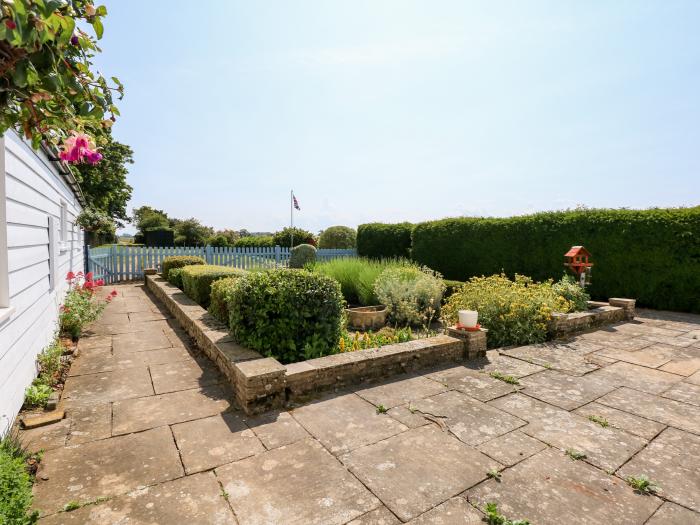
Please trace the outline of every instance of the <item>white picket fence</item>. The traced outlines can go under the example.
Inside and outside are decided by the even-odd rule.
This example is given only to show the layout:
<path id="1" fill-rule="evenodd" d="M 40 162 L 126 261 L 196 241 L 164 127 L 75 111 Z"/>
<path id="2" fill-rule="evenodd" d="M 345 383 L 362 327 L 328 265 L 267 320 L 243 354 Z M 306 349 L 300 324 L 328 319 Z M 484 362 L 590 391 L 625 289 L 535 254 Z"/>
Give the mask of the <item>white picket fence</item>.
<path id="1" fill-rule="evenodd" d="M 267 269 L 287 267 L 291 249 L 278 246 L 272 247 L 171 247 L 151 247 L 120 245 L 114 245 L 87 249 L 88 271 L 93 272 L 94 279 L 104 279 L 106 284 L 143 278 L 143 268 L 156 268 L 160 270 L 162 262 L 165 257 L 180 255 L 189 255 L 202 257 L 210 264 L 229 266 L 248 270 L 253 269 Z M 353 249 L 318 249 L 317 260 L 327 260 L 345 257 L 357 257 L 357 252 Z"/>

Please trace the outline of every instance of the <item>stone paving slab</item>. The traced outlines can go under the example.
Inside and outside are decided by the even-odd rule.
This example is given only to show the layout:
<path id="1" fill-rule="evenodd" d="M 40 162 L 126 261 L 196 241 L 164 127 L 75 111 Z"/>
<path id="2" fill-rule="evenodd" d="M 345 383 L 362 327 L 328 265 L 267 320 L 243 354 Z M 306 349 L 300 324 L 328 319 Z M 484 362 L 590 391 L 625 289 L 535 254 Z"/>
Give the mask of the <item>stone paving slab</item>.
<path id="1" fill-rule="evenodd" d="M 592 401 L 614 389 L 615 385 L 604 378 L 600 378 L 594 374 L 578 377 L 551 370 L 532 375 L 522 379 L 520 383 L 524 388 L 523 393 L 543 401 L 567 410 L 572 410 Z"/>
<path id="2" fill-rule="evenodd" d="M 427 376 L 451 389 L 455 389 L 483 402 L 511 393 L 517 388 L 512 385 L 493 378 L 483 372 L 478 372 L 462 366 L 460 366 L 432 373 Z"/>
<path id="3" fill-rule="evenodd" d="M 684 379 L 683 377 L 658 370 L 646 367 L 623 362 L 616 362 L 616 363 L 596 371 L 591 374 L 591 376 L 616 387 L 625 386 L 644 391 L 653 394 L 657 394 L 666 390 L 672 385 Z"/>
<path id="4" fill-rule="evenodd" d="M 493 372 L 499 372 L 505 375 L 511 375 L 517 378 L 521 378 L 546 369 L 544 367 L 526 362 L 521 360 L 508 357 L 500 354 L 498 350 L 490 350 L 485 357 L 466 362 L 464 366 L 471 369 L 488 373 Z"/>
<path id="5" fill-rule="evenodd" d="M 469 504 L 464 498 L 457 497 L 449 500 L 409 522 L 410 525 L 484 525 L 483 515 Z"/>
<path id="6" fill-rule="evenodd" d="M 172 347 L 172 343 L 161 330 L 146 330 L 148 331 L 126 333 L 113 336 L 113 350 L 114 354 L 138 352 Z"/>
<path id="7" fill-rule="evenodd" d="M 387 414 L 409 428 L 416 428 L 430 423 L 430 421 L 423 417 L 419 411 L 412 405 L 403 405 L 390 409 Z"/>
<path id="8" fill-rule="evenodd" d="M 660 495 L 669 500 L 689 508 L 700 513 L 700 437 L 674 428 L 668 428 L 620 470 L 619 475 L 624 478 L 632 476 L 646 475 L 660 486 Z"/>
<path id="9" fill-rule="evenodd" d="M 123 434 L 202 418 L 222 413 L 230 408 L 230 395 L 219 386 L 213 386 L 200 389 L 186 390 L 172 393 L 115 402 L 113 406 L 113 435 Z"/>
<path id="10" fill-rule="evenodd" d="M 178 449 L 187 474 L 208 470 L 232 462 L 263 452 L 265 448 L 252 431 L 247 427 L 241 414 L 230 412 L 222 414 L 179 424 L 173 425 L 172 429 Z"/>
<path id="11" fill-rule="evenodd" d="M 676 383 L 676 384 L 661 394 L 661 396 L 667 398 L 698 406 L 700 406 L 700 385 L 695 385 L 691 383 L 684 382 Z"/>
<path id="12" fill-rule="evenodd" d="M 639 350 L 633 351 L 611 347 L 599 351 L 592 355 L 606 357 L 612 359 L 651 368 L 658 368 L 672 360 L 676 353 L 674 347 L 657 344 Z"/>
<path id="13" fill-rule="evenodd" d="M 582 375 L 597 369 L 598 366 L 586 361 L 583 356 L 575 352 L 570 352 L 561 348 L 545 344 L 524 346 L 505 350 L 502 353 L 508 356 L 545 367 L 546 368 L 560 371 L 575 375 Z"/>
<path id="14" fill-rule="evenodd" d="M 378 414 L 374 406 L 353 393 L 329 398 L 295 409 L 291 412 L 294 418 L 312 435 L 334 454 L 341 454 L 362 446 L 381 440 L 407 430 L 405 426 L 385 414 Z"/>
<path id="15" fill-rule="evenodd" d="M 245 420 L 248 426 L 260 440 L 267 450 L 291 444 L 311 436 L 307 432 L 288 412 L 269 412 L 259 416 L 249 417 Z"/>
<path id="16" fill-rule="evenodd" d="M 504 434 L 525 425 L 525 421 L 471 398 L 465 394 L 455 391 L 449 391 L 442 394 L 421 400 L 414 404 L 415 408 L 425 417 L 436 419 L 443 424 L 459 439 L 468 445 L 477 445 Z"/>
<path id="17" fill-rule="evenodd" d="M 271 450 L 217 469 L 216 473 L 229 497 L 229 501 L 241 524 L 341 525 L 380 506 L 380 501 L 359 482 L 330 454 L 316 440 L 306 439 L 297 443 Z"/>
<path id="18" fill-rule="evenodd" d="M 516 393 L 488 402 L 488 405 L 518 417 L 528 422 L 536 422 L 543 418 L 565 412 L 563 409 L 556 407 L 520 393 Z"/>
<path id="19" fill-rule="evenodd" d="M 639 436 L 647 440 L 651 440 L 660 432 L 665 428 L 664 424 L 640 417 L 596 402 L 593 402 L 577 409 L 573 413 L 577 414 L 583 417 L 588 418 L 592 416 L 606 420 L 610 427 L 619 429 L 631 434 Z"/>
<path id="20" fill-rule="evenodd" d="M 401 521 L 385 507 L 383 506 L 349 522 L 348 525 L 400 525 Z"/>
<path id="21" fill-rule="evenodd" d="M 402 377 L 400 376 L 391 380 L 375 386 L 359 389 L 355 391 L 356 394 L 376 406 L 382 405 L 388 409 L 401 405 L 408 404 L 416 400 L 443 392 L 447 389 L 441 384 L 423 376 L 416 376 Z"/>
<path id="22" fill-rule="evenodd" d="M 684 376 L 690 376 L 699 371 L 700 371 L 700 348 L 691 347 L 689 348 L 681 349 L 672 360 L 660 367 L 659 370 L 668 372 Z"/>
<path id="23" fill-rule="evenodd" d="M 158 483 L 180 477 L 184 474 L 169 427 L 161 427 L 146 432 L 47 451 L 44 455 L 34 488 L 34 508 L 39 509 L 44 513 L 53 513 L 59 510 L 68 502 L 88 503 L 98 498 L 120 495 L 142 486 Z"/>
<path id="24" fill-rule="evenodd" d="M 213 473 L 203 473 L 144 488 L 96 505 L 89 505 L 68 513 L 56 514 L 40 521 L 41 525 L 145 525 L 186 523 L 208 525 L 233 525 L 237 523 L 233 514 L 221 494 L 221 489 Z"/>
<path id="25" fill-rule="evenodd" d="M 694 512 L 673 503 L 665 502 L 645 525 L 691 525 L 700 523 L 700 514 Z"/>
<path id="26" fill-rule="evenodd" d="M 115 355 L 107 348 L 90 352 L 89 356 L 82 355 L 74 361 L 69 371 L 69 376 L 83 375 L 147 366 L 153 364 L 174 363 L 193 359 L 185 348 L 169 348 L 144 352 L 122 353 Z"/>
<path id="27" fill-rule="evenodd" d="M 683 430 L 700 435 L 700 407 L 649 394 L 628 388 L 620 388 L 598 400 L 599 403 L 615 408 Z"/>
<path id="28" fill-rule="evenodd" d="M 191 359 L 187 361 L 174 362 L 152 365 L 149 367 L 155 393 L 159 394 L 201 387 L 209 386 L 223 381 L 223 377 L 218 370 L 210 361 L 202 359 L 198 360 Z"/>
<path id="29" fill-rule="evenodd" d="M 643 524 L 663 502 L 657 497 L 636 495 L 625 482 L 581 461 L 573 461 L 556 449 L 548 449 L 504 471 L 500 481 L 489 480 L 467 492 L 468 499 L 482 508 L 489 502 L 496 502 L 501 513 L 512 519 L 528 519 L 531 523 L 539 525 L 561 525 L 567 523 L 594 525 L 618 525 Z"/>
<path id="30" fill-rule="evenodd" d="M 78 342 L 77 347 L 80 353 L 87 352 L 97 349 L 111 349 L 112 343 L 112 335 L 98 335 L 90 337 L 81 337 Z"/>
<path id="31" fill-rule="evenodd" d="M 518 430 L 500 436 L 480 445 L 477 449 L 506 466 L 512 466 L 521 461 L 547 448 L 546 444 Z"/>
<path id="32" fill-rule="evenodd" d="M 26 447 L 29 452 L 35 453 L 41 451 L 45 451 L 65 446 L 66 445 L 71 425 L 71 419 L 63 419 L 55 423 L 24 430 L 22 433 L 22 444 Z"/>
<path id="33" fill-rule="evenodd" d="M 692 384 L 699 385 L 700 385 L 700 371 L 698 371 L 687 377 L 686 381 Z"/>
<path id="34" fill-rule="evenodd" d="M 79 407 L 70 408 L 67 413 L 67 418 L 71 419 L 71 426 L 67 444 L 74 445 L 107 438 L 111 436 L 112 415 L 112 407 L 111 403 L 102 403 Z"/>
<path id="35" fill-rule="evenodd" d="M 433 426 L 427 426 L 408 431 L 377 443 L 361 448 L 341 457 L 341 461 L 395 514 L 404 522 L 412 519 L 486 478 L 488 470 L 499 467 L 495 461 Z"/>
<path id="36" fill-rule="evenodd" d="M 69 377 L 66 381 L 62 397 L 67 406 L 85 406 L 112 401 L 154 395 L 150 375 L 147 368 L 135 368 L 133 369 L 117 370 L 93 374 Z"/>

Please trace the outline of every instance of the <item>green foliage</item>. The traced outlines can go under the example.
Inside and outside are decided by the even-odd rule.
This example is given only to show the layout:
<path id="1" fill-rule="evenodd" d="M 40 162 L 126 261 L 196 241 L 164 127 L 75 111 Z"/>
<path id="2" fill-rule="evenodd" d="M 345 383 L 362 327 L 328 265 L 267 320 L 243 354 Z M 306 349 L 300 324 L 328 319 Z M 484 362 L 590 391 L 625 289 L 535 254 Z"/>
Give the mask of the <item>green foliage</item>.
<path id="1" fill-rule="evenodd" d="M 543 342 L 547 335 L 547 323 L 551 318 L 553 312 L 567 312 L 570 308 L 570 304 L 554 292 L 551 281 L 537 283 L 526 277 L 517 275 L 513 282 L 504 275 L 495 275 L 488 277 L 473 277 L 458 291 L 449 298 L 443 307 L 443 319 L 450 325 L 457 323 L 459 310 L 477 310 L 480 324 L 489 330 L 488 339 L 489 348 L 510 345 L 522 345 Z"/>
<path id="2" fill-rule="evenodd" d="M 205 245 L 207 240 L 213 233 L 213 228 L 203 225 L 198 219 L 192 218 L 181 220 L 174 219 L 170 221 L 175 233 L 174 241 L 177 246 L 201 246 Z"/>
<path id="3" fill-rule="evenodd" d="M 406 222 L 397 224 L 371 223 L 359 225 L 357 232 L 357 249 L 359 255 L 371 258 L 405 258 L 410 256 L 411 252 L 411 237 L 413 228 L 412 224 Z"/>
<path id="4" fill-rule="evenodd" d="M 318 246 L 322 249 L 348 249 L 355 248 L 357 234 L 354 229 L 346 226 L 331 226 L 322 232 L 319 238 Z"/>
<path id="5" fill-rule="evenodd" d="M 182 290 L 183 288 L 183 282 L 182 273 L 185 267 L 184 266 L 177 268 L 170 268 L 168 272 L 168 276 L 167 281 L 171 284 Z"/>
<path id="6" fill-rule="evenodd" d="M 282 230 L 274 233 L 273 238 L 274 245 L 278 245 L 282 247 L 290 247 L 292 242 L 292 236 L 293 238 L 293 247 L 302 244 L 309 244 L 315 246 L 317 243 L 314 234 L 308 231 L 295 227 L 293 228 L 287 227 Z"/>
<path id="7" fill-rule="evenodd" d="M 24 406 L 29 408 L 36 407 L 45 407 L 53 391 L 52 387 L 38 379 L 35 379 L 31 385 L 26 388 L 25 393 Z"/>
<path id="8" fill-rule="evenodd" d="M 442 298 L 446 299 L 452 295 L 452 294 L 461 289 L 461 288 L 465 283 L 462 281 L 443 279 L 443 282 L 445 286 L 445 292 Z"/>
<path id="9" fill-rule="evenodd" d="M 32 480 L 26 468 L 26 452 L 14 442 L 14 436 L 7 436 L 0 443 L 0 525 L 24 525 L 37 523 L 38 517 L 38 511 L 29 512 L 32 502 Z"/>
<path id="10" fill-rule="evenodd" d="M 235 241 L 234 246 L 237 247 L 275 247 L 275 242 L 273 236 L 245 236 Z"/>
<path id="11" fill-rule="evenodd" d="M 343 329 L 338 345 L 338 349 L 341 353 L 368 349 L 373 348 L 379 348 L 386 345 L 401 343 L 413 340 L 413 334 L 410 328 L 400 328 L 384 327 L 375 333 L 371 332 L 355 332 L 351 333 Z"/>
<path id="12" fill-rule="evenodd" d="M 170 227 L 170 221 L 167 215 L 164 211 L 155 209 L 149 206 L 141 206 L 141 207 L 133 209 L 133 221 L 140 234 L 143 235 L 147 229 L 162 229 Z"/>
<path id="13" fill-rule="evenodd" d="M 220 321 L 228 325 L 229 321 L 229 311 L 227 302 L 227 298 L 230 292 L 233 288 L 237 279 L 240 276 L 233 276 L 220 279 L 215 281 L 211 284 L 210 303 L 208 310 L 212 315 Z"/>
<path id="14" fill-rule="evenodd" d="M 529 520 L 510 520 L 498 512 L 497 504 L 493 502 L 488 502 L 482 511 L 486 514 L 485 520 L 488 525 L 530 525 Z"/>
<path id="15" fill-rule="evenodd" d="M 75 222 L 86 231 L 93 232 L 98 235 L 108 235 L 112 236 L 115 234 L 117 225 L 115 223 L 109 215 L 102 211 L 92 207 L 87 207 L 82 209 Z"/>
<path id="16" fill-rule="evenodd" d="M 309 244 L 299 244 L 292 249 L 289 260 L 289 267 L 298 269 L 314 263 L 316 259 L 316 248 Z"/>
<path id="17" fill-rule="evenodd" d="M 99 151 L 104 158 L 96 165 L 85 163 L 76 165 L 74 172 L 89 206 L 101 212 L 118 223 L 117 226 L 122 227 L 124 222 L 128 221 L 127 204 L 131 197 L 133 188 L 127 183 L 128 164 L 133 164 L 133 151 L 129 146 L 113 140 L 111 133 L 105 133 L 102 141 L 99 145 Z"/>
<path id="18" fill-rule="evenodd" d="M 553 284 L 553 289 L 556 294 L 562 297 L 570 303 L 569 312 L 584 311 L 588 310 L 588 301 L 590 300 L 590 296 L 576 281 L 571 275 L 565 274 L 560 281 Z"/>
<path id="19" fill-rule="evenodd" d="M 196 256 L 170 256 L 164 258 L 162 262 L 162 275 L 167 281 L 169 278 L 169 271 L 174 268 L 181 268 L 190 265 L 203 265 L 207 263 L 203 258 Z"/>
<path id="20" fill-rule="evenodd" d="M 378 276 L 374 284 L 375 293 L 380 303 L 387 305 L 389 322 L 399 325 L 422 325 L 429 326 L 439 313 L 444 287 L 441 276 L 429 269 L 406 264 L 407 265 L 387 268 Z"/>
<path id="21" fill-rule="evenodd" d="M 191 265 L 183 268 L 181 272 L 183 290 L 187 296 L 206 308 L 210 303 L 211 286 L 213 282 L 226 277 L 239 276 L 246 272 L 243 270 L 231 267 L 214 265 Z"/>
<path id="22" fill-rule="evenodd" d="M 450 279 L 466 279 L 473 276 L 488 275 L 503 271 L 510 276 L 517 273 L 531 276 L 538 281 L 561 275 L 564 254 L 572 245 L 583 245 L 591 251 L 594 264 L 591 285 L 588 290 L 594 298 L 629 297 L 637 299 L 637 305 L 661 309 L 700 312 L 700 272 L 697 267 L 700 256 L 700 205 L 692 208 L 633 210 L 582 210 L 544 213 L 508 218 L 455 218 L 418 224 L 413 233 L 413 256 L 415 260 L 437 270 Z"/>
<path id="23" fill-rule="evenodd" d="M 504 382 L 510 384 L 515 385 L 519 385 L 519 380 L 515 377 L 511 375 L 507 375 L 502 373 L 498 371 L 492 371 L 489 375 L 493 378 Z"/>
<path id="24" fill-rule="evenodd" d="M 649 494 L 657 492 L 659 489 L 658 485 L 655 482 L 651 481 L 649 477 L 643 474 L 638 476 L 633 476 L 627 477 L 625 481 L 637 492 L 641 494 Z"/>
<path id="25" fill-rule="evenodd" d="M 601 416 L 591 415 L 587 417 L 590 421 L 595 423 L 599 425 L 604 428 L 608 427 L 610 425 L 609 424 L 608 420 Z"/>
<path id="26" fill-rule="evenodd" d="M 376 413 L 379 414 L 383 414 L 387 412 L 388 412 L 388 410 L 383 404 L 379 404 L 376 408 Z"/>
<path id="27" fill-rule="evenodd" d="M 60 372 L 62 367 L 61 358 L 65 348 L 57 336 L 37 357 L 37 362 L 39 369 L 39 375 L 45 383 L 51 386 L 56 385 L 60 378 Z"/>
<path id="28" fill-rule="evenodd" d="M 86 288 L 76 280 L 71 280 L 69 289 L 64 299 L 64 302 L 60 309 L 59 318 L 59 324 L 61 332 L 71 336 L 74 340 L 80 337 L 83 328 L 97 319 L 104 309 L 107 303 L 101 300 L 96 297 L 92 288 Z"/>
<path id="29" fill-rule="evenodd" d="M 567 456 L 569 456 L 572 460 L 577 461 L 582 460 L 587 458 L 587 455 L 584 453 L 571 448 L 567 448 L 565 452 Z"/>
<path id="30" fill-rule="evenodd" d="M 32 138 L 33 147 L 37 148 L 43 139 L 56 145 L 73 130 L 82 130 L 94 136 L 101 134 L 112 125 L 112 120 L 104 118 L 111 112 L 111 118 L 119 114 L 113 100 L 113 90 L 123 95 L 123 89 L 118 79 L 112 77 L 113 88 L 109 85 L 107 79 L 92 69 L 92 59 L 100 50 L 96 42 L 103 34 L 103 17 L 107 14 L 105 6 L 94 8 L 88 0 L 74 0 L 70 2 L 16 0 L 1 3 L 0 52 L 2 59 L 0 67 L 0 136 L 8 129 L 21 128 L 26 138 Z M 96 39 L 84 31 L 88 26 L 92 26 Z"/>
<path id="31" fill-rule="evenodd" d="M 227 299 L 232 334 L 238 342 L 267 356 L 275 357 L 283 363 L 288 363 L 322 356 L 337 352 L 343 318 L 343 301 L 339 284 L 333 279 L 304 270 L 281 269 L 271 271 L 250 273 L 237 280 Z"/>
<path id="32" fill-rule="evenodd" d="M 240 237 L 239 233 L 234 230 L 227 229 L 227 230 L 218 231 L 212 236 L 207 240 L 207 244 L 211 246 L 218 247 L 232 247 L 235 243 Z"/>

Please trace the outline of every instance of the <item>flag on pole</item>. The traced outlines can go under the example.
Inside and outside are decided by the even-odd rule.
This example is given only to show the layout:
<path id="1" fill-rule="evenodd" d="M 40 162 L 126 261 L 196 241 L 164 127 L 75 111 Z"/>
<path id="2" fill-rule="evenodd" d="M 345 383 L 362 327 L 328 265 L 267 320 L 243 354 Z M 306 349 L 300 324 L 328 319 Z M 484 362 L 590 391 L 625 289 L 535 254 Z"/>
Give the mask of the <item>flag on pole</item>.
<path id="1" fill-rule="evenodd" d="M 300 207 L 298 202 L 294 194 L 292 193 L 293 204 L 295 209 L 300 211 Z"/>

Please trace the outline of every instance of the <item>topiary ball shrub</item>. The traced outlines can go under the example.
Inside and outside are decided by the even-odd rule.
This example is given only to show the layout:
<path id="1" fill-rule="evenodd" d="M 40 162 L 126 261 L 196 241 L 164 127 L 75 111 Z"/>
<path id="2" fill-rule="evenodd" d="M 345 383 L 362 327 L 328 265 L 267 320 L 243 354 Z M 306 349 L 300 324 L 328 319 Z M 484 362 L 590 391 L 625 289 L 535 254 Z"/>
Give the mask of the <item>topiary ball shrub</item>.
<path id="1" fill-rule="evenodd" d="M 356 231 L 352 228 L 345 226 L 331 226 L 322 232 L 319 238 L 318 247 L 322 249 L 351 249 L 356 247 Z"/>
<path id="2" fill-rule="evenodd" d="M 183 289 L 182 274 L 184 267 L 179 268 L 171 268 L 168 273 L 168 277 L 167 279 L 169 283 L 173 285 L 182 290 Z"/>
<path id="3" fill-rule="evenodd" d="M 303 270 L 281 269 L 262 272 L 250 273 L 237 279 L 227 298 L 231 333 L 238 343 L 258 351 L 264 355 L 276 358 L 283 363 L 290 363 L 337 353 L 344 315 L 344 303 L 339 284 L 332 278 Z"/>
<path id="4" fill-rule="evenodd" d="M 316 249 L 314 246 L 307 244 L 301 244 L 294 247 L 291 251 L 289 262 L 289 267 L 299 269 L 303 268 L 308 264 L 314 263 L 316 259 Z"/>
<path id="5" fill-rule="evenodd" d="M 214 281 L 211 285 L 210 302 L 208 310 L 215 318 L 227 325 L 229 324 L 229 311 L 227 301 L 227 296 L 233 288 L 239 276 L 233 276 L 224 278 Z"/>
<path id="6" fill-rule="evenodd" d="M 216 281 L 228 277 L 242 275 L 246 271 L 232 267 L 213 265 L 191 265 L 181 269 L 183 289 L 186 295 L 204 307 L 208 307 L 210 301 L 211 285 Z"/>
<path id="7" fill-rule="evenodd" d="M 196 256 L 170 256 L 164 258 L 162 262 L 162 275 L 164 279 L 168 280 L 169 269 L 180 268 L 191 265 L 203 265 L 207 263 L 202 257 Z"/>

